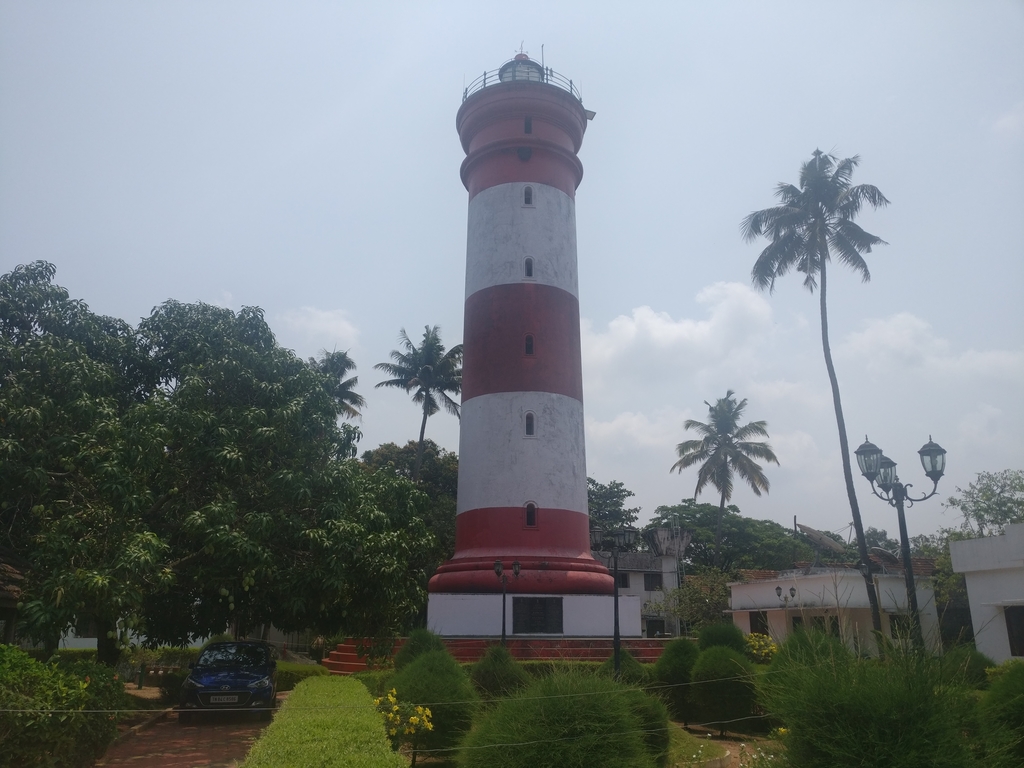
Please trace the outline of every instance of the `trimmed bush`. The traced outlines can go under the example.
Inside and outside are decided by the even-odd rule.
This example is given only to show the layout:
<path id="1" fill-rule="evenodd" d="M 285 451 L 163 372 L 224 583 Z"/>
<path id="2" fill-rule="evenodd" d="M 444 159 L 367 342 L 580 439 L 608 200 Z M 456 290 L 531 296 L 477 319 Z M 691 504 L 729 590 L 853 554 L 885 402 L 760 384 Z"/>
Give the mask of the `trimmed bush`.
<path id="1" fill-rule="evenodd" d="M 695 718 L 703 725 L 717 728 L 722 735 L 727 728 L 731 730 L 742 730 L 744 725 L 742 721 L 752 715 L 755 702 L 755 694 L 753 682 L 754 672 L 751 664 L 743 654 L 724 646 L 712 646 L 698 655 L 691 672 L 691 692 L 695 708 Z"/>
<path id="2" fill-rule="evenodd" d="M 814 632 L 795 634 L 783 644 L 769 671 L 758 680 L 760 699 L 768 710 L 780 718 L 786 729 L 781 738 L 790 764 L 804 768 L 850 768 L 873 765 L 895 768 L 964 768 L 975 764 L 969 741 L 963 737 L 974 729 L 973 693 L 965 686 L 944 681 L 939 661 L 923 654 L 891 648 L 883 660 L 857 658 L 832 639 Z"/>
<path id="3" fill-rule="evenodd" d="M 392 688 L 391 681 L 395 673 L 394 669 L 384 669 L 382 670 L 369 670 L 353 674 L 352 677 L 360 681 L 367 689 L 374 698 L 383 696 Z"/>
<path id="4" fill-rule="evenodd" d="M 620 648 L 620 682 L 633 686 L 644 687 L 648 685 L 653 675 L 652 665 L 642 664 L 633 657 L 626 648 Z M 614 677 L 614 654 L 599 666 L 597 673 L 607 677 Z"/>
<path id="5" fill-rule="evenodd" d="M 340 676 L 307 678 L 299 684 L 284 703 L 272 723 L 251 749 L 241 768 L 278 768 L 282 766 L 317 766 L 321 768 L 405 768 L 407 761 L 391 750 L 380 715 L 375 711 L 371 695 L 358 681 Z"/>
<path id="6" fill-rule="evenodd" d="M 667 708 L 662 701 L 637 689 L 632 689 L 625 692 L 624 696 L 632 714 L 638 723 L 642 734 L 645 750 L 658 767 L 667 764 L 670 746 L 670 727 Z"/>
<path id="7" fill-rule="evenodd" d="M 628 689 L 607 678 L 579 672 L 559 673 L 540 679 L 511 698 L 500 700 L 494 708 L 481 716 L 463 742 L 456 761 L 460 768 L 538 768 L 542 766 L 558 766 L 562 768 L 588 768 L 593 765 L 608 768 L 653 768 L 655 762 L 646 752 L 639 722 L 630 707 Z M 501 745 L 515 743 L 514 749 Z"/>
<path id="8" fill-rule="evenodd" d="M 745 655 L 747 651 L 747 643 L 743 631 L 733 623 L 721 623 L 704 626 L 700 631 L 698 636 L 699 650 L 705 651 L 713 647 L 726 647 Z"/>
<path id="9" fill-rule="evenodd" d="M 277 666 L 277 692 L 292 691 L 300 681 L 310 677 L 325 676 L 331 674 L 325 667 L 318 665 L 278 661 Z"/>
<path id="10" fill-rule="evenodd" d="M 1017 768 L 1024 764 L 1024 661 L 1011 661 L 999 666 L 1000 672 L 992 682 L 980 705 L 982 731 L 985 736 L 991 765 Z"/>
<path id="11" fill-rule="evenodd" d="M 393 661 L 395 670 L 401 670 L 421 654 L 432 651 L 448 651 L 440 636 L 426 629 L 420 628 L 411 631 L 406 641 L 395 655 Z"/>
<path id="12" fill-rule="evenodd" d="M 986 689 L 989 683 L 986 669 L 996 666 L 995 662 L 969 645 L 963 645 L 952 649 L 944 654 L 941 660 L 943 678 L 957 682 L 962 682 L 972 688 L 979 690 Z"/>
<path id="13" fill-rule="evenodd" d="M 699 653 L 697 645 L 689 639 L 680 638 L 667 643 L 661 655 L 654 666 L 654 679 L 658 685 L 657 693 L 667 704 L 672 717 L 685 723 L 689 722 L 694 714 L 690 693 L 691 672 Z"/>
<path id="14" fill-rule="evenodd" d="M 477 705 L 477 696 L 469 676 L 447 651 L 435 650 L 421 654 L 401 670 L 397 672 L 391 682 L 400 701 L 407 704 L 428 706 L 431 711 L 434 729 L 423 736 L 421 747 L 427 750 L 440 750 L 454 748 L 470 726 L 472 717 Z"/>
<path id="15" fill-rule="evenodd" d="M 474 685 L 483 698 L 488 699 L 503 698 L 526 686 L 532 682 L 532 677 L 519 664 L 503 645 L 493 645 L 487 649 L 484 656 L 470 668 L 470 676 Z"/>
<path id="16" fill-rule="evenodd" d="M 109 667 L 85 661 L 71 661 L 61 667 L 39 663 L 15 647 L 0 644 L 0 766 L 24 768 L 83 768 L 91 765 L 104 753 L 116 734 L 117 713 L 109 711 L 128 709 L 129 705 L 121 682 Z M 82 710 L 109 710 L 101 712 L 91 712 Z"/>

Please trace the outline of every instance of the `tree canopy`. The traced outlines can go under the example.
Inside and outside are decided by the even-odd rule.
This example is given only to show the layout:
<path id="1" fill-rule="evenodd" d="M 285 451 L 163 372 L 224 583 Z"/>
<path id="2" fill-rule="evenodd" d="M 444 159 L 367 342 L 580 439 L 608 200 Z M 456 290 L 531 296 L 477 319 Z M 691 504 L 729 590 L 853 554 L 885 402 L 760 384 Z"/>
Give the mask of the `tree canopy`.
<path id="1" fill-rule="evenodd" d="M 642 508 L 638 507 L 626 508 L 625 501 L 635 495 L 620 482 L 613 480 L 606 484 L 600 483 L 588 476 L 587 480 L 588 490 L 588 510 L 592 525 L 599 527 L 606 531 L 634 525 Z"/>
<path id="2" fill-rule="evenodd" d="M 166 301 L 136 328 L 95 314 L 53 282 L 54 267 L 37 261 L 0 278 L 0 541 L 31 561 L 21 613 L 29 636 L 51 644 L 70 627 L 97 626 L 101 660 L 116 656 L 117 644 L 137 632 L 152 642 L 182 643 L 232 627 L 241 632 L 269 622 L 284 629 L 312 628 L 377 636 L 400 627 L 419 607 L 434 541 L 421 518 L 429 500 L 392 472 L 367 473 L 351 458 L 356 433 L 337 424 L 351 402 L 339 393 L 339 367 L 303 360 L 277 344 L 258 307 L 235 312 L 207 305 Z"/>
<path id="3" fill-rule="evenodd" d="M 1006 525 L 1024 523 L 1024 471 L 1007 469 L 997 472 L 979 472 L 975 481 L 969 484 L 967 489 L 956 488 L 957 496 L 951 496 L 944 505 L 961 513 L 964 518 L 962 530 L 969 535 L 980 536 L 1001 534 Z"/>

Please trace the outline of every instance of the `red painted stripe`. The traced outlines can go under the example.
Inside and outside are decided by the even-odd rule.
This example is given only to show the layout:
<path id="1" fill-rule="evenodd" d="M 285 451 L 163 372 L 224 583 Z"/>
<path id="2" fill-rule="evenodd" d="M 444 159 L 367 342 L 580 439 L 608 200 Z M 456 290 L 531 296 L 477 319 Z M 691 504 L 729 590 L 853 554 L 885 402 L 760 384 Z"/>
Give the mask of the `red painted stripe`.
<path id="1" fill-rule="evenodd" d="M 509 576 L 507 590 L 511 594 L 550 594 L 611 595 L 614 590 L 614 579 L 606 570 L 602 573 L 563 567 L 561 563 L 543 562 L 544 567 L 531 568 L 524 562 L 519 579 Z M 455 571 L 446 569 L 447 564 L 440 567 L 428 583 L 429 593 L 482 594 L 501 592 L 501 583 L 493 571 L 493 561 L 481 562 L 472 569 Z"/>
<path id="2" fill-rule="evenodd" d="M 548 392 L 583 400 L 579 312 L 578 299 L 562 289 L 542 284 L 524 282 L 494 286 L 475 292 L 466 300 L 464 323 L 464 353 L 462 395 L 463 402 L 480 395 L 502 392 Z M 528 334 L 534 336 L 534 355 L 525 355 L 525 339 Z"/>
<path id="3" fill-rule="evenodd" d="M 558 189 L 573 198 L 583 175 L 582 163 L 573 154 L 555 145 L 537 146 L 535 142 L 510 139 L 493 143 L 469 155 L 462 164 L 461 177 L 471 199 L 485 189 L 505 183 L 518 182 L 545 184 Z M 521 148 L 529 148 L 531 152 L 528 160 L 522 160 L 517 151 Z"/>

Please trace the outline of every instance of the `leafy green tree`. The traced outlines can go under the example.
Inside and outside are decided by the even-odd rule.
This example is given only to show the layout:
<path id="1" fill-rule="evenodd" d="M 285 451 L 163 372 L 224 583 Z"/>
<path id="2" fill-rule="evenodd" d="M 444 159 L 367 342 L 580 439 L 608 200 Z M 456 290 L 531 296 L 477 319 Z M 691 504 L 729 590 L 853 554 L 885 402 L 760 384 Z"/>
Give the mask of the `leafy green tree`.
<path id="1" fill-rule="evenodd" d="M 962 513 L 964 520 L 961 529 L 970 536 L 996 535 L 1002 533 L 1006 525 L 1024 523 L 1024 471 L 1007 469 L 999 472 L 979 472 L 975 482 L 970 483 L 967 489 L 956 487 L 957 496 L 950 497 L 944 506 Z"/>
<path id="2" fill-rule="evenodd" d="M 768 570 L 781 570 L 793 567 L 794 562 L 813 559 L 813 551 L 802 538 L 794 535 L 792 530 L 769 520 L 756 520 L 742 516 L 736 505 L 729 505 L 721 516 L 720 567 L 729 573 L 741 569 Z M 691 540 L 682 559 L 687 566 L 713 567 L 715 562 L 715 542 L 719 516 L 719 506 L 685 499 L 676 505 L 658 507 L 644 531 L 666 526 L 679 526 L 691 533 Z"/>
<path id="3" fill-rule="evenodd" d="M 696 464 L 700 464 L 694 498 L 709 484 L 719 491 L 720 501 L 715 540 L 715 567 L 721 567 L 721 527 L 727 501 L 731 499 L 734 472 L 749 485 L 755 495 L 760 496 L 762 491 L 768 492 L 770 485 L 760 465 L 755 462 L 755 458 L 779 464 L 768 443 L 749 440 L 753 437 L 768 437 L 765 421 L 757 421 L 738 426 L 748 400 L 737 401 L 732 390 L 728 390 L 725 397 L 718 399 L 714 405 L 705 402 L 709 409 L 709 423 L 688 419 L 684 424 L 685 429 L 695 431 L 702 436 L 700 440 L 689 440 L 678 444 L 676 449 L 679 459 L 671 469 L 680 472 Z"/>
<path id="4" fill-rule="evenodd" d="M 829 344 L 827 308 L 827 266 L 834 254 L 838 260 L 860 275 L 865 282 L 870 279 L 870 272 L 862 255 L 885 242 L 864 230 L 853 221 L 866 203 L 876 209 L 888 205 L 888 201 L 874 185 L 851 185 L 852 174 L 859 162 L 858 156 L 841 160 L 815 149 L 811 160 L 801 166 L 799 187 L 781 182 L 775 191 L 781 205 L 748 214 L 740 227 L 748 243 L 762 236 L 770 240 L 752 268 L 752 281 L 759 290 L 773 291 L 776 280 L 793 269 L 804 274 L 804 285 L 811 293 L 818 287 L 822 346 L 831 387 L 839 437 L 844 476 L 861 562 L 868 563 L 867 544 L 854 486 L 849 447 L 838 382 Z M 864 572 L 875 631 L 881 632 L 880 614 L 871 574 Z"/>
<path id="5" fill-rule="evenodd" d="M 374 368 L 389 374 L 392 378 L 378 383 L 376 387 L 400 388 L 412 394 L 413 402 L 421 406 L 422 418 L 419 436 L 417 457 L 412 476 L 413 482 L 418 482 L 423 453 L 425 428 L 429 416 L 436 414 L 442 407 L 457 418 L 460 414 L 460 405 L 449 396 L 461 394 L 463 348 L 461 344 L 446 351 L 441 339 L 438 326 L 425 326 L 423 338 L 419 346 L 412 342 L 403 327 L 399 336 L 403 349 L 391 351 L 392 362 L 378 363 Z"/>
<path id="6" fill-rule="evenodd" d="M 623 483 L 614 480 L 606 484 L 599 483 L 589 476 L 587 480 L 588 492 L 588 509 L 591 523 L 606 531 L 634 525 L 642 508 L 625 508 L 625 501 L 636 494 L 626 488 Z"/>

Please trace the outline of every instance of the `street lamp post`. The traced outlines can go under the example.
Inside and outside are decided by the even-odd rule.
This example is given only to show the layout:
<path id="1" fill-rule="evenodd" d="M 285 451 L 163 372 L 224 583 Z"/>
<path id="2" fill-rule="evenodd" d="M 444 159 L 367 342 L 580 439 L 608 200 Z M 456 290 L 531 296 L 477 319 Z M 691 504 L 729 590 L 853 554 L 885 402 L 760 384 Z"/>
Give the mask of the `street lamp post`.
<path id="1" fill-rule="evenodd" d="M 638 533 L 637 528 L 625 527 L 606 532 L 598 528 L 591 529 L 591 543 L 594 548 L 602 551 L 606 539 L 612 542 L 611 552 L 613 557 L 614 596 L 613 603 L 614 620 L 613 651 L 614 677 L 617 681 L 620 676 L 620 653 L 621 643 L 619 619 L 619 591 L 618 568 L 618 556 L 621 549 L 630 547 L 634 542 Z"/>
<path id="2" fill-rule="evenodd" d="M 502 645 L 506 646 L 506 606 L 507 576 L 504 572 L 504 567 L 501 560 L 494 561 L 494 571 L 497 577 L 501 580 L 502 586 L 502 617 L 501 640 Z M 512 563 L 513 574 L 517 579 L 520 575 L 521 563 L 517 560 Z"/>
<path id="3" fill-rule="evenodd" d="M 901 483 L 896 472 L 896 463 L 884 455 L 881 449 L 867 440 L 855 452 L 860 470 L 870 484 L 874 495 L 896 508 L 901 538 L 901 553 L 904 569 L 913 640 L 918 647 L 923 647 L 923 639 L 920 622 L 914 577 L 910 554 L 909 540 L 905 518 L 904 508 L 937 495 L 937 483 L 944 473 L 946 451 L 929 437 L 929 441 L 918 452 L 926 475 L 934 484 L 931 492 L 918 498 L 912 497 L 907 491 L 913 485 Z M 881 492 L 876 491 L 876 482 Z"/>

